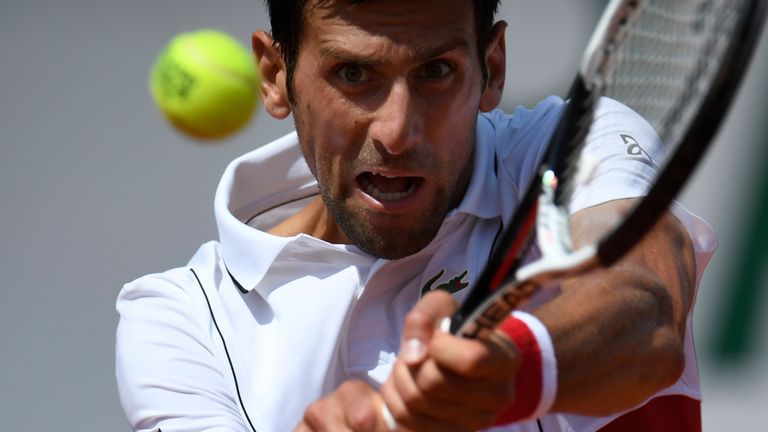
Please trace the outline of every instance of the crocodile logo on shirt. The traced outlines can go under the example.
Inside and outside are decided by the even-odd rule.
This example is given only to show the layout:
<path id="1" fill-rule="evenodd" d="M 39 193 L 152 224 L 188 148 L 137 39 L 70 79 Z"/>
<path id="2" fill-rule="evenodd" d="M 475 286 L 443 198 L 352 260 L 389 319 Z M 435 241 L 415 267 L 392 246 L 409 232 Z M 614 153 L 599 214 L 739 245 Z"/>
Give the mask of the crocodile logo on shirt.
<path id="1" fill-rule="evenodd" d="M 421 290 L 421 296 L 424 296 L 426 293 L 435 289 L 441 289 L 446 291 L 451 294 L 453 294 L 468 286 L 469 283 L 462 280 L 468 273 L 468 269 L 444 283 L 441 283 L 435 286 L 435 283 L 442 277 L 446 270 L 442 269 L 433 277 L 426 281 Z"/>

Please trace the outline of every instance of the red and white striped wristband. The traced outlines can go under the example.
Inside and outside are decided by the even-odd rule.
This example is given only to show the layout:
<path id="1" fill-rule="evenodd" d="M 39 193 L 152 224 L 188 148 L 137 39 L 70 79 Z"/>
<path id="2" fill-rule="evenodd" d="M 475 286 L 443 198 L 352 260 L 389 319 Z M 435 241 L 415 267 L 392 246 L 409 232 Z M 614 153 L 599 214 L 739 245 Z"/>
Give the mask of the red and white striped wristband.
<path id="1" fill-rule="evenodd" d="M 545 326 L 534 316 L 525 312 L 515 311 L 498 327 L 516 344 L 521 356 L 521 362 L 517 373 L 515 402 L 502 413 L 495 424 L 500 425 L 535 419 L 546 413 L 554 403 L 557 387 L 557 368 L 554 350 L 551 338 Z"/>

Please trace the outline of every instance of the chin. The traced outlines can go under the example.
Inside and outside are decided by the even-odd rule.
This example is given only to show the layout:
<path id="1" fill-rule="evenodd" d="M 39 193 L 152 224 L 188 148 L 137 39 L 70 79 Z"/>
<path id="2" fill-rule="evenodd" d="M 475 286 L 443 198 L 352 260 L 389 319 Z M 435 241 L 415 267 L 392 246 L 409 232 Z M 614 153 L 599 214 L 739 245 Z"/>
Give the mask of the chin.
<path id="1" fill-rule="evenodd" d="M 339 201 L 325 199 L 326 205 L 335 221 L 339 227 L 354 245 L 367 254 L 383 259 L 394 260 L 407 257 L 424 249 L 436 236 L 442 224 L 445 210 L 433 207 L 429 213 L 424 215 L 395 216 L 382 218 L 378 217 L 373 217 L 365 211 L 355 210 L 348 206 L 338 205 Z"/>
<path id="2" fill-rule="evenodd" d="M 358 246 L 361 250 L 375 257 L 390 260 L 395 260 L 407 257 L 416 253 L 423 249 L 426 245 L 416 247 L 410 242 L 406 242 L 409 244 L 404 244 L 388 245 L 380 247 L 377 247 L 367 250 L 369 248 Z"/>
<path id="3" fill-rule="evenodd" d="M 357 224 L 348 235 L 358 248 L 371 255 L 376 257 L 390 260 L 394 260 L 404 258 L 414 254 L 425 248 L 435 237 L 440 226 L 440 224 L 433 227 L 421 227 L 417 230 L 395 232 L 371 229 L 360 229 L 361 225 Z"/>

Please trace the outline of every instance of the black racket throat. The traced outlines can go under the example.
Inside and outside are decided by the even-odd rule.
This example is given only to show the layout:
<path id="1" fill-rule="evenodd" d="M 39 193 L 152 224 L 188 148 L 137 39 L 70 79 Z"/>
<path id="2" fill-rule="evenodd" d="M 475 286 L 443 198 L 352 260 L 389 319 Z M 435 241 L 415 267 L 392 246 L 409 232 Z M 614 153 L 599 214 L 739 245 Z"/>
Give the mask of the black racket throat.
<path id="1" fill-rule="evenodd" d="M 486 300 L 490 294 L 498 289 L 510 278 L 510 274 L 518 267 L 530 242 L 533 242 L 534 232 L 533 221 L 535 217 L 538 196 L 539 182 L 534 180 L 531 183 L 508 228 L 503 231 L 494 248 L 488 261 L 475 286 L 469 293 L 451 319 L 450 332 L 456 334 L 472 312 L 478 309 Z"/>
<path id="2" fill-rule="evenodd" d="M 589 128 L 594 116 L 594 110 L 600 95 L 595 91 L 594 86 L 590 86 L 581 75 L 577 75 L 569 90 L 564 113 L 558 127 L 550 140 L 546 157 L 547 162 L 540 175 L 544 176 L 544 171 L 550 170 L 560 183 L 555 189 L 554 204 L 560 206 L 565 205 L 568 200 L 568 194 L 572 189 L 572 185 L 568 182 L 575 177 L 573 172 L 577 169 L 578 157 L 583 147 Z"/>

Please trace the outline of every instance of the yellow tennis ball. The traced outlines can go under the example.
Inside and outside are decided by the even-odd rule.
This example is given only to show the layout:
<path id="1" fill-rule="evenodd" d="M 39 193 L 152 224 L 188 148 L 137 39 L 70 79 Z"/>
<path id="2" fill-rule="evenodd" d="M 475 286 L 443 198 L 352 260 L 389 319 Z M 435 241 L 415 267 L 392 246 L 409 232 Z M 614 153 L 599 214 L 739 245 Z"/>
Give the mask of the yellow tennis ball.
<path id="1" fill-rule="evenodd" d="M 216 30 L 204 29 L 193 32 L 179 34 L 173 38 L 159 55 L 151 71 L 150 80 L 151 93 L 159 109 L 178 129 L 195 138 L 206 139 L 224 138 L 242 128 L 250 119 L 258 103 L 258 89 L 260 85 L 260 77 L 253 54 L 230 35 Z"/>

